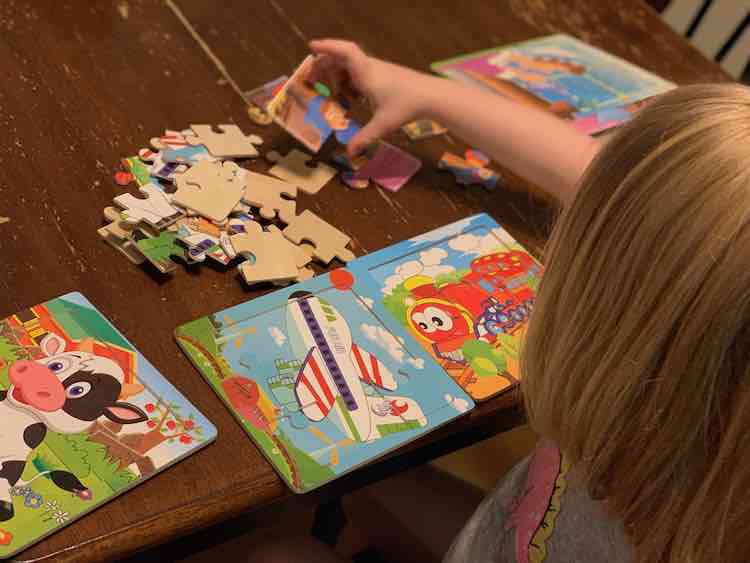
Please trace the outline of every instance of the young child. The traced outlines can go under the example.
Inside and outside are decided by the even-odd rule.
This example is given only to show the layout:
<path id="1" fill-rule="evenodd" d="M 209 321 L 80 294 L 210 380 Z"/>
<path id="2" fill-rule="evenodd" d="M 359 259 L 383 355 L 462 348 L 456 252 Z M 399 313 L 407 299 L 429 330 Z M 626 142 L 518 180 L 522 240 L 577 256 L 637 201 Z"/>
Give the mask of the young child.
<path id="1" fill-rule="evenodd" d="M 374 104 L 374 117 L 348 144 L 352 155 L 406 122 L 431 117 L 499 163 L 554 195 L 564 207 L 544 257 L 545 270 L 523 351 L 523 390 L 530 423 L 543 439 L 533 455 L 511 471 L 477 509 L 444 558 L 449 562 L 567 563 L 572 562 L 703 563 L 747 560 L 750 549 L 750 503 L 744 498 L 750 482 L 750 90 L 734 84 L 681 87 L 656 99 L 629 123 L 600 142 L 581 134 L 559 119 L 476 89 L 377 60 L 349 42 L 326 40 L 310 44 L 318 58 L 314 72 L 322 81 L 363 94 Z"/>

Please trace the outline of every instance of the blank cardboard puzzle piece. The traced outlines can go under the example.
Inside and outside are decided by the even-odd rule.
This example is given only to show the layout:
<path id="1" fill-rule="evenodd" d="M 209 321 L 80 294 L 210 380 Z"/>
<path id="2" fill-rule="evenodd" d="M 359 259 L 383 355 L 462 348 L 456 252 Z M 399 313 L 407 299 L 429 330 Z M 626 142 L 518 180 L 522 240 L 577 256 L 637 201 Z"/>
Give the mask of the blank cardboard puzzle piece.
<path id="1" fill-rule="evenodd" d="M 188 256 L 186 248 L 179 244 L 177 232 L 166 230 L 161 232 L 156 236 L 151 236 L 142 229 L 138 228 L 133 231 L 133 239 L 139 250 L 146 258 L 151 263 L 162 273 L 170 273 L 176 269 L 176 264 L 170 259 L 173 257 L 180 259 L 186 263 L 191 264 L 197 262 Z"/>
<path id="2" fill-rule="evenodd" d="M 158 230 L 162 229 L 175 222 L 184 215 L 170 203 L 169 198 L 163 191 L 150 182 L 138 189 L 146 197 L 142 199 L 129 194 L 123 194 L 115 197 L 114 202 L 123 209 L 122 218 L 129 223 L 136 224 L 142 221 Z"/>
<path id="3" fill-rule="evenodd" d="M 336 257 L 345 262 L 353 260 L 356 256 L 346 247 L 350 241 L 349 237 L 310 211 L 306 209 L 302 214 L 295 217 L 292 221 L 283 231 L 283 235 L 296 244 L 300 244 L 305 239 L 314 245 L 314 256 L 326 265 Z"/>
<path id="4" fill-rule="evenodd" d="M 106 207 L 103 213 L 104 217 L 109 223 L 100 229 L 100 235 L 105 238 L 101 231 L 105 231 L 120 240 L 126 239 L 130 237 L 132 232 L 136 225 L 129 223 L 123 219 L 120 211 L 113 207 Z"/>
<path id="5" fill-rule="evenodd" d="M 102 239 L 122 254 L 131 262 L 135 264 L 141 264 L 146 260 L 145 256 L 141 253 L 131 238 L 132 232 L 135 226 L 123 220 L 119 211 L 113 207 L 108 207 L 104 209 L 104 218 L 111 222 L 105 226 L 100 228 L 97 232 Z"/>
<path id="6" fill-rule="evenodd" d="M 466 149 L 464 158 L 449 152 L 444 152 L 438 163 L 438 168 L 451 172 L 454 176 L 457 183 L 462 185 L 477 184 L 481 185 L 487 189 L 491 190 L 495 188 L 499 179 L 499 175 L 495 172 L 487 167 L 490 161 L 488 157 L 481 152 L 475 149 Z"/>
<path id="7" fill-rule="evenodd" d="M 321 162 L 314 162 L 311 156 L 299 150 L 293 149 L 284 157 L 276 151 L 272 151 L 266 154 L 266 158 L 275 164 L 269 171 L 269 173 L 296 186 L 304 192 L 313 195 L 317 194 L 336 174 L 335 169 Z"/>
<path id="8" fill-rule="evenodd" d="M 146 261 L 146 257 L 142 254 L 133 240 L 129 238 L 122 239 L 112 233 L 105 227 L 98 229 L 99 236 L 107 243 L 119 252 L 134 264 L 138 265 Z"/>
<path id="9" fill-rule="evenodd" d="M 236 163 L 230 161 L 224 162 L 208 162 L 204 161 L 197 164 L 176 178 L 177 190 L 172 197 L 173 202 L 181 206 L 191 209 L 212 220 L 220 222 L 226 220 L 229 215 L 240 201 L 244 192 L 244 178 L 245 170 L 240 168 Z"/>
<path id="10" fill-rule="evenodd" d="M 299 273 L 294 252 L 285 239 L 279 232 L 266 232 L 258 225 L 261 231 L 254 230 L 253 232 L 230 236 L 230 242 L 235 252 L 246 258 L 238 267 L 247 284 L 251 284 L 268 281 L 274 282 L 292 280 L 296 278 Z"/>
<path id="11" fill-rule="evenodd" d="M 196 125 L 190 124 L 193 135 L 186 135 L 187 142 L 193 146 L 203 145 L 213 157 L 224 158 L 237 158 L 258 157 L 258 152 L 255 146 L 263 143 L 263 139 L 256 135 L 245 135 L 237 125 L 231 124 L 222 124 L 217 126 L 220 132 L 214 131 L 211 125 Z"/>
<path id="12" fill-rule="evenodd" d="M 306 266 L 312 261 L 315 249 L 312 245 L 305 243 L 299 245 L 295 244 L 286 238 L 282 236 L 283 239 L 289 247 L 289 251 L 293 253 L 295 258 L 295 263 L 298 269 L 298 273 L 296 277 L 296 281 L 304 281 L 314 276 L 314 271 Z M 269 225 L 266 229 L 270 232 L 278 233 L 283 235 L 282 231 L 275 225 Z"/>
<path id="13" fill-rule="evenodd" d="M 187 165 L 174 162 L 168 163 L 163 160 L 161 152 L 145 148 L 139 151 L 138 155 L 140 159 L 147 167 L 150 176 L 170 182 L 174 182 L 175 176 L 186 171 L 188 167 Z"/>
<path id="14" fill-rule="evenodd" d="M 355 159 L 349 159 L 344 150 L 338 151 L 334 156 L 335 161 L 353 170 L 342 174 L 342 181 L 354 189 L 365 189 L 371 180 L 380 186 L 391 191 L 395 192 L 402 188 L 414 175 L 421 167 L 421 161 L 415 157 L 395 146 L 385 142 L 379 141 L 370 146 L 364 155 Z"/>
<path id="15" fill-rule="evenodd" d="M 278 215 L 279 219 L 285 223 L 289 223 L 296 214 L 296 204 L 294 200 L 283 197 L 293 198 L 297 197 L 297 187 L 285 181 L 263 174 L 248 171 L 245 176 L 245 189 L 242 198 L 245 202 L 260 209 L 260 215 L 265 219 L 272 220 Z"/>

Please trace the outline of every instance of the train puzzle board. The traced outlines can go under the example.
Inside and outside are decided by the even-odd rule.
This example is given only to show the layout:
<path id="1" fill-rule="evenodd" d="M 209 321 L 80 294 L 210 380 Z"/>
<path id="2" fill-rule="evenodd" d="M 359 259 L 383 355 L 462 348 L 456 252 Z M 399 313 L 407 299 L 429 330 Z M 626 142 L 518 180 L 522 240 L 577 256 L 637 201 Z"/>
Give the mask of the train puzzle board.
<path id="1" fill-rule="evenodd" d="M 486 214 L 479 214 L 358 258 L 348 266 L 356 275 L 368 278 L 376 285 L 372 295 L 425 349 L 472 398 L 478 401 L 487 399 L 516 385 L 519 379 L 519 349 L 533 305 L 541 273 L 541 265 L 511 236 Z"/>
<path id="2" fill-rule="evenodd" d="M 104 316 L 81 293 L 71 293 L 0 319 L 0 514 L 0 558 L 8 558 L 214 441 L 217 429 L 160 374 Z"/>
<path id="3" fill-rule="evenodd" d="M 394 319 L 373 296 L 374 286 L 347 269 L 339 269 L 178 327 L 174 334 L 179 345 L 293 491 L 302 493 L 320 486 L 411 441 L 472 409 L 474 402 Z"/>

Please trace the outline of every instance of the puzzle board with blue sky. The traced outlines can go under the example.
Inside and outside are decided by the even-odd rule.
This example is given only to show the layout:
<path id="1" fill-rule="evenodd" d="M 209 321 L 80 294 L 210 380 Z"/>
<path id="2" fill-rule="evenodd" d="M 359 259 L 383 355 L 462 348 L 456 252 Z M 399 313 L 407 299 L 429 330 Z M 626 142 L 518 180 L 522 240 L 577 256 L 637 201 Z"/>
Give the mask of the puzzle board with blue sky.
<path id="1" fill-rule="evenodd" d="M 0 442 L 0 558 L 9 557 L 209 444 L 217 436 L 215 427 L 160 374 L 80 293 L 71 293 L 0 319 Z"/>
<path id="2" fill-rule="evenodd" d="M 472 409 L 473 401 L 387 312 L 373 295 L 374 287 L 347 269 L 340 269 L 180 326 L 175 333 L 177 342 L 294 492 L 306 492 L 373 460 Z"/>
<path id="3" fill-rule="evenodd" d="M 486 214 L 480 214 L 413 238 L 359 258 L 348 266 L 351 270 L 374 283 L 372 295 L 424 348 L 473 399 L 484 400 L 518 384 L 520 346 L 534 302 L 542 266 L 511 236 Z"/>

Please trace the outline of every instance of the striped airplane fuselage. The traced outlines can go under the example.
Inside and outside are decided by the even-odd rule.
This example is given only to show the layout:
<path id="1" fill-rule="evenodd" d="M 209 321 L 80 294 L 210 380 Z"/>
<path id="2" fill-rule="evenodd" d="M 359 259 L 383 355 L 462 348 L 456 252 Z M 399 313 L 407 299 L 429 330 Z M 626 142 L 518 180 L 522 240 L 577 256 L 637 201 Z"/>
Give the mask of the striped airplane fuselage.
<path id="1" fill-rule="evenodd" d="M 316 384 L 308 387 L 318 389 L 315 401 L 321 403 L 321 411 L 325 410 L 326 405 L 331 405 L 330 410 L 337 411 L 338 422 L 344 432 L 351 438 L 357 441 L 365 441 L 369 438 L 371 427 L 371 418 L 365 393 L 357 371 L 352 362 L 352 342 L 350 329 L 346 321 L 336 309 L 325 301 L 313 296 L 288 301 L 287 313 L 287 330 L 290 334 L 290 344 L 297 358 L 305 358 L 304 364 L 309 367 Z"/>

